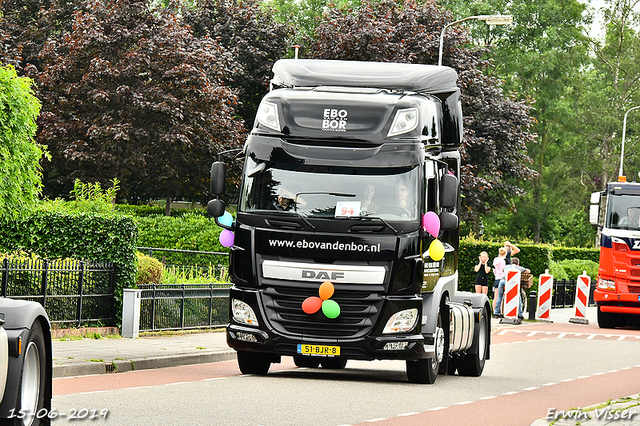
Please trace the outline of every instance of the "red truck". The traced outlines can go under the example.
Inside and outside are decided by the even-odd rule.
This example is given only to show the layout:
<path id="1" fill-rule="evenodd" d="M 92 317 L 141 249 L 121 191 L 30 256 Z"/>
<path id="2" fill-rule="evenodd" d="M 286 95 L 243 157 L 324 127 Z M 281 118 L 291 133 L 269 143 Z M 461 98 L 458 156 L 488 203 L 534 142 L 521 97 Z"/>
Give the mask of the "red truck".
<path id="1" fill-rule="evenodd" d="M 623 176 L 619 182 L 608 183 L 605 191 L 592 193 L 591 199 L 590 222 L 601 229 L 599 270 L 594 296 L 598 311 L 598 323 L 600 328 L 612 328 L 629 325 L 640 325 L 640 182 L 627 182 Z"/>

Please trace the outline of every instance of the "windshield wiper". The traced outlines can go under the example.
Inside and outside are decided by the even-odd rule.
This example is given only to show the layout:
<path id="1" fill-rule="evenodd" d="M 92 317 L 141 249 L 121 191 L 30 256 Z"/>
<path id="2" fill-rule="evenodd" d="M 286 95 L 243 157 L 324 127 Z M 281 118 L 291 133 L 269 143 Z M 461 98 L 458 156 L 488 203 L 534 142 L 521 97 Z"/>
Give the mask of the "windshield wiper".
<path id="1" fill-rule="evenodd" d="M 381 217 L 372 215 L 370 212 L 369 214 L 365 214 L 361 216 L 354 216 L 351 218 L 366 219 L 377 219 L 379 220 L 396 234 L 400 234 L 400 232 L 391 225 L 391 224 Z"/>

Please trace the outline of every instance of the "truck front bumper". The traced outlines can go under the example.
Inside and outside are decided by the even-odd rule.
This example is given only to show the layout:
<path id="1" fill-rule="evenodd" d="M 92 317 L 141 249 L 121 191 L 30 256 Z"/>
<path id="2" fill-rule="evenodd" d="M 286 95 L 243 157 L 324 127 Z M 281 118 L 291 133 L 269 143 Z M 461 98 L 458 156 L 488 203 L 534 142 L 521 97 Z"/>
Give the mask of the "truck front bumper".
<path id="1" fill-rule="evenodd" d="M 610 291 L 604 291 L 597 289 L 594 292 L 594 300 L 602 312 L 628 314 L 640 315 L 640 294 L 634 293 L 618 293 Z"/>
<path id="2" fill-rule="evenodd" d="M 311 345 L 319 347 L 339 347 L 340 357 L 349 359 L 370 360 L 384 359 L 399 360 L 416 360 L 422 358 L 434 356 L 434 345 L 425 345 L 424 337 L 420 334 L 368 337 L 352 340 L 311 338 L 303 337 L 299 338 L 283 336 L 276 333 L 255 328 L 230 323 L 227 328 L 227 343 L 232 349 L 258 352 L 286 356 L 295 356 L 300 355 L 299 349 L 300 345 Z M 333 355 L 318 355 L 314 354 L 308 356 L 317 356 L 324 357 Z"/>

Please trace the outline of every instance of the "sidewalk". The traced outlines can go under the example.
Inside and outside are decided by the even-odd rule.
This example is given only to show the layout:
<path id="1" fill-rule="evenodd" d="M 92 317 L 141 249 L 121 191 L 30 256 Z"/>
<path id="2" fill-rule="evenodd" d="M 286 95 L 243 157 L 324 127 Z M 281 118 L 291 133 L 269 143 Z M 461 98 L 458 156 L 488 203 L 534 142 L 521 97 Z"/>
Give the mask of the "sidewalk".
<path id="1" fill-rule="evenodd" d="M 171 333 L 159 333 L 150 337 L 146 336 L 137 339 L 123 338 L 113 338 L 70 340 L 56 340 L 52 341 L 53 363 L 53 378 L 120 372 L 223 361 L 235 359 L 235 352 L 227 346 L 224 329 L 212 331 L 202 331 Z"/>

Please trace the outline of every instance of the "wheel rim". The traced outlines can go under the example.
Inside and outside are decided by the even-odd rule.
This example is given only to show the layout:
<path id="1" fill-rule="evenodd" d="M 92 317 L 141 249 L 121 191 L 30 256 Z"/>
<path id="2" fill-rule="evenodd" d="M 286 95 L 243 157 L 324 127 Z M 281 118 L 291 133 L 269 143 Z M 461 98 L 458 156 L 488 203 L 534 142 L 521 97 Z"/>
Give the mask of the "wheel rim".
<path id="1" fill-rule="evenodd" d="M 21 408 L 30 414 L 24 417 L 23 421 L 26 426 L 31 425 L 36 417 L 37 404 L 38 404 L 40 388 L 40 360 L 38 347 L 34 342 L 30 342 L 25 353 L 21 389 Z"/>
<path id="2" fill-rule="evenodd" d="M 484 320 L 481 325 L 479 332 L 478 341 L 478 357 L 480 361 L 484 361 L 486 354 L 487 333 L 486 320 L 486 316 L 483 316 Z"/>
<path id="3" fill-rule="evenodd" d="M 435 346 L 436 344 L 435 351 L 435 358 L 432 363 L 432 368 L 435 370 L 442 361 L 444 357 L 444 330 L 440 327 L 436 327 Z"/>

